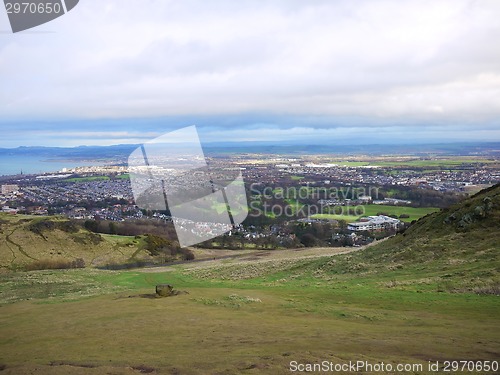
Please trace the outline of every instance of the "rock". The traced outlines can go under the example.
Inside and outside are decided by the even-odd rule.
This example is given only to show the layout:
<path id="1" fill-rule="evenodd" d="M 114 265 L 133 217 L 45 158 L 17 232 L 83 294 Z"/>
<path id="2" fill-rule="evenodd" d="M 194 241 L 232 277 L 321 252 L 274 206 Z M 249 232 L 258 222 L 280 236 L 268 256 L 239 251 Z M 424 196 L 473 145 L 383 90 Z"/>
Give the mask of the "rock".
<path id="1" fill-rule="evenodd" d="M 161 284 L 156 286 L 156 297 L 164 297 L 175 296 L 185 294 L 190 294 L 186 291 L 184 291 L 174 290 L 172 285 L 168 284 Z"/>
<path id="2" fill-rule="evenodd" d="M 156 294 L 161 297 L 167 297 L 169 296 L 176 295 L 176 294 L 173 289 L 173 286 L 168 284 L 161 284 L 156 286 Z"/>

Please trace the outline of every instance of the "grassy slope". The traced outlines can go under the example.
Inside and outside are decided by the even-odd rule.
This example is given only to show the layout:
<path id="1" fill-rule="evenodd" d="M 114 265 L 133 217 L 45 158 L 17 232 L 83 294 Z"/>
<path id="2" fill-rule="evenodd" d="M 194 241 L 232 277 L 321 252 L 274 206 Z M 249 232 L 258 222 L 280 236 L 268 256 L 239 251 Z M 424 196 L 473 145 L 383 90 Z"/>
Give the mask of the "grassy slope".
<path id="1" fill-rule="evenodd" d="M 30 226 L 41 221 L 65 222 L 65 219 L 51 217 L 15 216 L 0 213 L 0 269 L 13 269 L 32 263 L 37 260 L 70 261 L 80 258 L 84 259 L 86 265 L 101 265 L 114 262 L 119 263 L 127 261 L 136 251 L 142 247 L 142 241 L 132 237 L 97 235 L 85 230 L 81 230 L 75 233 L 65 231 L 60 229 L 43 230 L 40 235 L 30 230 Z M 145 252 L 141 252 L 141 256 L 146 256 Z"/>
<path id="2" fill-rule="evenodd" d="M 310 259 L 298 256 L 281 257 L 270 251 L 268 256 L 200 263 L 150 270 L 119 272 L 88 270 L 46 271 L 3 275 L 0 285 L 0 363 L 6 365 L 5 374 L 39 373 L 84 374 L 137 374 L 145 366 L 161 374 L 221 374 L 248 373 L 287 374 L 289 361 L 312 362 L 327 360 L 337 363 L 353 360 L 417 363 L 447 359 L 498 360 L 500 353 L 499 297 L 490 293 L 498 285 L 499 253 L 498 239 L 499 188 L 496 187 L 446 211 L 427 216 L 405 233 L 355 253 Z M 156 284 L 168 282 L 190 294 L 164 299 L 149 298 Z M 475 218 L 462 229 L 457 222 L 483 203 L 488 195 L 495 206 L 484 219 Z"/>
<path id="3" fill-rule="evenodd" d="M 308 265 L 311 269 L 342 276 L 349 271 L 348 278 L 352 277 L 351 271 L 356 271 L 356 277 L 365 278 L 375 277 L 385 279 L 388 285 L 409 290 L 433 290 L 457 292 L 500 293 L 500 244 L 498 240 L 500 232 L 500 185 L 485 190 L 464 202 L 425 217 L 405 232 L 387 240 L 382 244 L 374 246 L 368 250 L 347 256 L 339 256 L 333 264 L 328 260 L 320 260 L 313 264 Z M 481 218 L 477 213 L 478 207 L 484 207 L 486 201 L 491 201 L 492 209 Z M 471 221 L 466 223 L 463 219 Z"/>
<path id="4" fill-rule="evenodd" d="M 500 185 L 484 190 L 462 203 L 457 204 L 445 210 L 424 217 L 415 225 L 411 227 L 402 235 L 398 235 L 390 239 L 382 245 L 372 247 L 369 252 L 354 255 L 351 263 L 358 261 L 371 265 L 366 268 L 372 271 L 383 272 L 393 269 L 406 269 L 425 274 L 437 274 L 446 279 L 448 284 L 458 283 L 457 287 L 481 287 L 494 286 L 499 287 L 500 253 L 500 244 L 498 240 L 500 233 Z M 491 206 L 487 213 L 483 211 L 486 205 Z"/>

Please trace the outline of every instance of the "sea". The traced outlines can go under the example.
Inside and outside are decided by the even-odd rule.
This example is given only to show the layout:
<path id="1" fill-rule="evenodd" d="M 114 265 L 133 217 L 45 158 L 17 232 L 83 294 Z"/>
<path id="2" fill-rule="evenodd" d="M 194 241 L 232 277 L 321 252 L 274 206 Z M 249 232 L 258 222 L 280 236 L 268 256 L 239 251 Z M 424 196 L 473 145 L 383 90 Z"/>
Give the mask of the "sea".
<path id="1" fill-rule="evenodd" d="M 41 174 L 61 171 L 65 168 L 69 169 L 77 167 L 88 166 L 92 166 L 105 165 L 97 161 L 76 161 L 64 159 L 47 159 L 42 156 L 32 155 L 5 155 L 0 154 L 0 176 L 15 175 L 22 173 L 25 174 Z"/>

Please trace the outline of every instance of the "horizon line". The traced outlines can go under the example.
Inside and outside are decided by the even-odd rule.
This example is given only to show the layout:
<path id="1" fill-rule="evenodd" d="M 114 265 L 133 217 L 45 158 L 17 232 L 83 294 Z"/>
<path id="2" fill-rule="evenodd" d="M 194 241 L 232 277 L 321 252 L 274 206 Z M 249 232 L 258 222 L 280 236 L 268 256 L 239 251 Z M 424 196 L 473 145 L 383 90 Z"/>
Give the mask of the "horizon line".
<path id="1" fill-rule="evenodd" d="M 357 146 L 384 146 L 388 145 L 395 146 L 416 146 L 439 145 L 446 145 L 461 144 L 465 145 L 478 144 L 500 144 L 500 141 L 482 140 L 476 140 L 472 141 L 440 141 L 432 142 L 428 141 L 424 142 L 404 143 L 393 143 L 395 142 L 385 143 L 381 142 L 375 143 L 349 143 L 335 144 L 334 146 L 340 147 Z M 330 142 L 318 142 L 304 143 L 285 141 L 222 141 L 203 141 L 202 145 L 218 145 L 219 147 L 243 144 L 248 145 L 263 145 L 286 146 L 300 146 L 304 147 L 311 146 L 327 146 L 333 144 Z M 85 144 L 74 146 L 48 146 L 34 145 L 30 146 L 24 145 L 13 147 L 0 147 L 0 150 L 11 150 L 31 148 L 44 148 L 71 149 L 89 147 L 96 147 L 101 148 L 123 146 L 137 146 L 143 143 L 116 143 L 118 144 L 102 145 Z"/>

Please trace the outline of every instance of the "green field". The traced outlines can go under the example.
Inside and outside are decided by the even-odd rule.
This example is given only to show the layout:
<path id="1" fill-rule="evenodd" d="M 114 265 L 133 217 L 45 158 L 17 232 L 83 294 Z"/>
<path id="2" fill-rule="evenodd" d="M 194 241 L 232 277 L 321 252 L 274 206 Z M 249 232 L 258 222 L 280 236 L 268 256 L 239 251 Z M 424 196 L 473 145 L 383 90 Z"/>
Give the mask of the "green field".
<path id="1" fill-rule="evenodd" d="M 440 210 L 438 208 L 426 207 L 417 207 L 419 208 L 401 206 L 381 205 L 365 205 L 365 215 L 368 216 L 377 215 L 380 211 L 389 215 L 397 215 L 406 214 L 410 216 L 410 218 L 403 219 L 401 220 L 410 222 L 418 219 L 426 215 Z"/>
<path id="2" fill-rule="evenodd" d="M 434 159 L 428 160 L 424 159 L 422 160 L 396 161 L 379 161 L 369 164 L 371 165 L 375 165 L 383 167 L 418 167 L 422 168 L 427 167 L 455 167 L 459 166 L 463 164 L 482 164 L 495 163 L 495 161 L 484 159 L 465 159 L 460 158 L 456 159 Z"/>
<path id="3" fill-rule="evenodd" d="M 432 168 L 451 168 L 460 166 L 463 164 L 491 164 L 498 163 L 498 161 L 478 158 L 477 159 L 471 158 L 461 158 L 448 159 L 445 158 L 429 159 L 395 160 L 387 159 L 389 160 L 380 160 L 366 161 L 362 160 L 358 161 L 344 161 L 334 160 L 333 163 L 350 167 L 374 166 L 387 167 L 408 167 L 423 168 L 427 167 Z"/>
<path id="4" fill-rule="evenodd" d="M 285 201 L 291 208 L 291 209 L 294 215 L 304 207 L 305 206 L 298 201 L 298 200 L 289 198 L 291 199 L 285 199 Z"/>
<path id="5" fill-rule="evenodd" d="M 438 211 L 440 210 L 437 208 L 427 208 L 429 207 L 418 208 L 403 206 L 379 205 L 364 205 L 364 214 L 359 216 L 349 215 L 321 214 L 317 214 L 310 217 L 320 219 L 342 220 L 349 221 L 355 221 L 364 216 L 371 216 L 376 215 L 379 213 L 384 213 L 388 215 L 398 215 L 405 214 L 409 215 L 409 218 L 402 218 L 401 221 L 409 222 L 416 220 L 430 213 Z"/>
<path id="6" fill-rule="evenodd" d="M 72 178 L 64 180 L 66 182 L 72 182 L 76 183 L 81 182 L 88 182 L 104 180 L 102 181 L 109 180 L 110 180 L 110 177 L 106 176 L 92 176 L 90 177 L 82 177 Z"/>
<path id="7" fill-rule="evenodd" d="M 312 219 L 336 220 L 343 220 L 347 222 L 350 222 L 358 220 L 361 216 L 347 215 L 326 214 L 316 214 L 311 216 Z"/>

